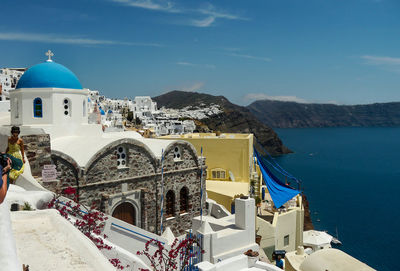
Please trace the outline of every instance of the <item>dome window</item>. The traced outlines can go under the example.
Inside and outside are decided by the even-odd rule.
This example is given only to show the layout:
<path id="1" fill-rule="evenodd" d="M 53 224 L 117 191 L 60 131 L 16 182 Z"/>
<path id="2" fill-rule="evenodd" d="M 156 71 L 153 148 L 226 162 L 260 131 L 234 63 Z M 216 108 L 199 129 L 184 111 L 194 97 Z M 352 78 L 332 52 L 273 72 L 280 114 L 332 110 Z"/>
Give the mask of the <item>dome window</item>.
<path id="1" fill-rule="evenodd" d="M 38 97 L 34 99 L 33 104 L 34 117 L 37 118 L 42 118 L 43 116 L 43 111 L 42 113 L 43 108 L 42 99 Z"/>
<path id="2" fill-rule="evenodd" d="M 69 99 L 67 98 L 66 97 L 63 101 L 63 107 L 64 115 L 67 116 L 71 116 L 71 103 Z"/>
<path id="3" fill-rule="evenodd" d="M 174 151 L 174 161 L 181 161 L 182 159 L 182 152 L 180 147 L 179 146 L 175 146 Z"/>
<path id="4" fill-rule="evenodd" d="M 127 167 L 127 161 L 126 148 L 122 146 L 118 146 L 120 147 L 117 147 L 116 156 L 117 154 L 117 167 L 119 168 L 123 168 Z"/>

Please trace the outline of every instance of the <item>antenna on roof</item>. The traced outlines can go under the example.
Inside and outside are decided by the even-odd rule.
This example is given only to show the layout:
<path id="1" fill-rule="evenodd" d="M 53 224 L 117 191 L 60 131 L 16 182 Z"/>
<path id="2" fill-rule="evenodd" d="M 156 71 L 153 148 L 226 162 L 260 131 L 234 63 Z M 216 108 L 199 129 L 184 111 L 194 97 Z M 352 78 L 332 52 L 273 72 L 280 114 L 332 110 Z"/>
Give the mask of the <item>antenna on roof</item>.
<path id="1" fill-rule="evenodd" d="M 52 62 L 54 61 L 50 58 L 55 55 L 54 54 L 51 50 L 48 50 L 45 54 L 45 55 L 49 57 L 48 58 L 47 62 Z"/>

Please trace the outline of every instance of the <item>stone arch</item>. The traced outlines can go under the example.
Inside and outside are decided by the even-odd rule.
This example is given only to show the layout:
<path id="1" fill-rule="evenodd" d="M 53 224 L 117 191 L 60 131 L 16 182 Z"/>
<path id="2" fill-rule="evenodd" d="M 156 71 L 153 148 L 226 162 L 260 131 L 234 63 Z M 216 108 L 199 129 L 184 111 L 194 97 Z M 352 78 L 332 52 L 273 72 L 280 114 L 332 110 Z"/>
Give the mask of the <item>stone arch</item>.
<path id="1" fill-rule="evenodd" d="M 114 217 L 132 225 L 140 227 L 140 210 L 137 205 L 136 202 L 129 200 L 124 200 L 119 202 L 113 206 L 111 213 L 112 217 Z"/>
<path id="2" fill-rule="evenodd" d="M 138 140 L 130 138 L 125 138 L 123 139 L 118 139 L 110 143 L 97 152 L 95 155 L 93 155 L 91 159 L 86 163 L 85 168 L 89 170 L 96 162 L 98 159 L 105 155 L 110 151 L 116 148 L 117 146 L 122 145 L 130 145 L 138 147 L 143 149 L 145 155 L 147 155 L 151 158 L 150 160 L 152 161 L 154 168 L 157 168 L 157 159 L 156 157 L 150 149 L 143 143 Z"/>
<path id="3" fill-rule="evenodd" d="M 169 144 L 165 149 L 165 157 L 167 157 L 171 156 L 172 160 L 173 158 L 174 147 L 179 146 L 182 150 L 182 152 L 188 152 L 189 154 L 192 158 L 195 163 L 194 165 L 195 167 L 199 167 L 200 166 L 199 163 L 198 155 L 196 150 L 192 144 L 186 141 L 181 140 L 177 140 Z"/>
<path id="4" fill-rule="evenodd" d="M 59 151 L 53 150 L 51 152 L 51 158 L 52 162 L 56 165 L 57 171 L 61 173 L 60 177 L 59 178 L 61 181 L 61 188 L 65 188 L 69 186 L 74 186 L 79 187 L 79 171 L 80 171 L 79 167 L 77 163 L 73 158 L 66 154 Z M 75 178 L 73 179 L 75 180 L 70 180 L 71 177 Z"/>
<path id="5" fill-rule="evenodd" d="M 154 155 L 144 143 L 134 139 L 120 139 L 112 142 L 97 152 L 86 164 L 86 177 L 85 181 L 88 183 L 92 183 L 137 177 L 154 174 L 157 172 L 158 165 L 158 161 Z M 123 146 L 126 150 L 126 166 L 122 167 L 118 166 L 117 154 L 116 151 L 118 146 Z"/>

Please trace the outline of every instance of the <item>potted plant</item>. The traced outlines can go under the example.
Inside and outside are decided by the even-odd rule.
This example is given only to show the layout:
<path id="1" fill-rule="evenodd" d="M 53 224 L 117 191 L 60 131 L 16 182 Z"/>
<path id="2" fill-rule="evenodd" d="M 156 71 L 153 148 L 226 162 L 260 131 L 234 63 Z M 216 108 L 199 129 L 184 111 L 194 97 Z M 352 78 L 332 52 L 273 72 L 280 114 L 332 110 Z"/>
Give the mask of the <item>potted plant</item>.
<path id="1" fill-rule="evenodd" d="M 259 253 L 256 251 L 254 251 L 250 249 L 244 253 L 247 257 L 248 256 L 249 267 L 253 267 L 256 262 L 258 259 Z"/>

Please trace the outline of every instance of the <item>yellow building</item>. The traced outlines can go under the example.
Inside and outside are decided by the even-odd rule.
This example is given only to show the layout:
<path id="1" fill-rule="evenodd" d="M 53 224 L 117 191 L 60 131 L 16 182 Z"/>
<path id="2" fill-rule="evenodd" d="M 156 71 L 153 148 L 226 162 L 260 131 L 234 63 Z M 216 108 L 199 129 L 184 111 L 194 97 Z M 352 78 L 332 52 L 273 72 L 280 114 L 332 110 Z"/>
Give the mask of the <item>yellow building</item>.
<path id="1" fill-rule="evenodd" d="M 254 181 L 254 192 L 259 195 L 260 180 L 258 166 L 254 165 L 253 158 L 253 142 L 254 138 L 253 134 L 243 134 L 225 133 L 218 135 L 214 133 L 195 133 L 191 134 L 162 136 L 161 139 L 181 139 L 190 142 L 196 149 L 199 156 L 201 152 L 201 148 L 203 148 L 203 156 L 206 157 L 207 175 L 206 188 L 208 197 L 223 205 L 227 210 L 231 211 L 231 203 L 236 195 L 243 194 L 248 195 L 250 191 L 251 181 Z"/>
<path id="2" fill-rule="evenodd" d="M 254 163 L 253 154 L 253 144 L 254 138 L 253 134 L 241 134 L 225 133 L 218 135 L 214 133 L 192 133 L 194 134 L 176 135 L 172 135 L 160 137 L 166 139 L 181 139 L 190 142 L 196 149 L 199 156 L 201 152 L 201 148 L 203 148 L 203 155 L 206 159 L 207 173 L 206 189 L 208 198 L 209 198 L 224 206 L 229 211 L 231 211 L 231 205 L 235 196 L 240 194 L 249 195 L 251 187 L 253 183 L 254 194 L 261 197 L 262 176 L 259 167 Z M 291 200 L 284 204 L 283 209 L 278 210 L 273 207 L 272 199 L 267 190 L 264 198 L 267 200 L 261 203 L 261 207 L 257 209 L 256 230 L 257 234 L 261 236 L 260 246 L 271 260 L 273 250 L 279 249 L 283 249 L 287 251 L 292 251 L 302 244 L 302 240 L 304 223 L 304 208 L 302 202 L 302 198 L 299 194 Z"/>

